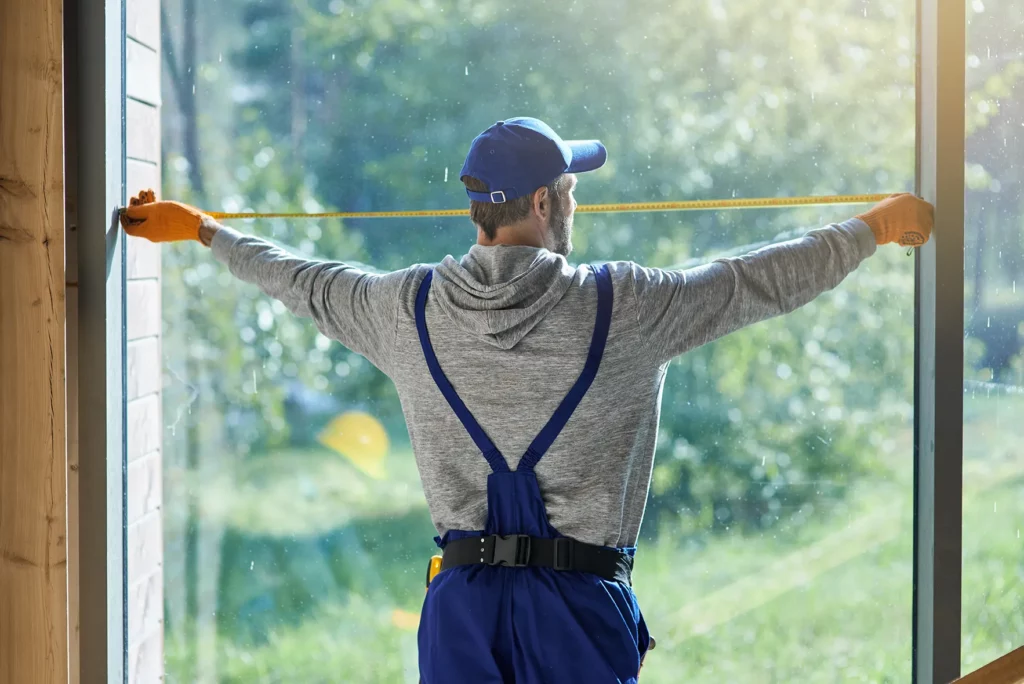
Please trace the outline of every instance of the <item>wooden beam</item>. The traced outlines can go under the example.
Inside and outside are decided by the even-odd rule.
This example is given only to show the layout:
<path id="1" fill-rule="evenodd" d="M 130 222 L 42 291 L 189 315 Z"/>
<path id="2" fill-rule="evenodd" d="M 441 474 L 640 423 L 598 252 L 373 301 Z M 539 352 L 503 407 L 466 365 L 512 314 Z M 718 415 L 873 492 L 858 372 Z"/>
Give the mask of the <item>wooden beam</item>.
<path id="1" fill-rule="evenodd" d="M 62 1 L 34 0 L 30 2 L 0 2 L 0 405 L 0 673 L 0 681 L 39 684 L 68 682 L 65 358 L 65 308 L 62 77 Z"/>
<path id="2" fill-rule="evenodd" d="M 1024 645 L 970 674 L 956 680 L 957 684 L 1024 684 Z"/>

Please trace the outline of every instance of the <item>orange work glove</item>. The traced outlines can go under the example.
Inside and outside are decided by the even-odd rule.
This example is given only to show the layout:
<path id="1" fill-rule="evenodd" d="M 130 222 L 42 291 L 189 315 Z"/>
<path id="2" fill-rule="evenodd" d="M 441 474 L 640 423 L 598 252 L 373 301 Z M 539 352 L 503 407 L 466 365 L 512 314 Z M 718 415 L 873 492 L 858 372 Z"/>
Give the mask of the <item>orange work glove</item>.
<path id="1" fill-rule="evenodd" d="M 164 242 L 188 240 L 200 241 L 199 230 L 204 214 L 198 209 L 181 203 L 170 201 L 155 201 L 155 196 L 152 190 L 144 190 L 130 200 L 130 205 L 120 213 L 120 221 L 123 228 L 129 235 L 145 238 L 153 242 Z"/>
<path id="2" fill-rule="evenodd" d="M 934 209 L 931 204 L 909 193 L 899 193 L 891 196 L 880 202 L 867 212 L 856 217 L 868 225 L 874 234 L 878 245 L 895 242 L 902 246 L 915 247 L 922 245 L 929 240 L 932 231 L 934 218 Z"/>

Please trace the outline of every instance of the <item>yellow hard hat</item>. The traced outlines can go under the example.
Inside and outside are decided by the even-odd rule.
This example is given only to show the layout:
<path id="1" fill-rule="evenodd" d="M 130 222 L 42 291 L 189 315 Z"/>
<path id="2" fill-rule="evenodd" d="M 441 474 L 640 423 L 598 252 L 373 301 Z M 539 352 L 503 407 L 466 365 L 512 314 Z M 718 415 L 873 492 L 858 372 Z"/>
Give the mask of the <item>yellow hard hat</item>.
<path id="1" fill-rule="evenodd" d="M 344 456 L 361 471 L 376 479 L 384 478 L 384 461 L 389 449 L 389 442 L 386 430 L 377 418 L 368 413 L 357 411 L 350 411 L 337 416 L 323 430 L 318 437 L 320 443 Z"/>

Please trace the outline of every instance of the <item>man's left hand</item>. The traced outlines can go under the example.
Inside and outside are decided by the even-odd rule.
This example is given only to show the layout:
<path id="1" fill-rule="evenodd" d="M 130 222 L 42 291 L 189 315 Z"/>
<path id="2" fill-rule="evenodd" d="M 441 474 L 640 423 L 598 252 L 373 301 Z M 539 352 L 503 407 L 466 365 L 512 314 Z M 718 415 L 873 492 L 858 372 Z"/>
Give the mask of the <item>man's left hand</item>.
<path id="1" fill-rule="evenodd" d="M 879 245 L 895 242 L 904 247 L 918 247 L 927 242 L 931 235 L 934 222 L 934 207 L 927 202 L 909 193 L 901 193 L 890 196 L 876 205 L 869 211 L 856 217 L 866 223 L 871 229 Z"/>

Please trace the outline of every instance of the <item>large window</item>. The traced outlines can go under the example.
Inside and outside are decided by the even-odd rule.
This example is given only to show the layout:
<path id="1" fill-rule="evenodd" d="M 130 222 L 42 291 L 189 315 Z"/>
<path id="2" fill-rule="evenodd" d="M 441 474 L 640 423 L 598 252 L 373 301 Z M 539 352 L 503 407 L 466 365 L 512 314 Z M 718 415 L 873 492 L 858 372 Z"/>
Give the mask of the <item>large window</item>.
<path id="1" fill-rule="evenodd" d="M 580 203 L 901 191 L 912 189 L 914 168 L 914 5 L 913 1 L 648 3 L 642 13 L 621 2 L 364 1 L 272 2 L 166 0 L 163 194 L 215 211 L 389 210 L 466 206 L 458 172 L 471 137 L 494 121 L 515 114 L 539 115 L 559 130 L 604 139 L 612 159 L 605 170 L 580 179 Z M 793 315 L 744 331 L 674 361 L 666 387 L 655 474 L 637 563 L 636 590 L 658 645 L 644 670 L 644 682 L 908 681 L 911 651 L 913 478 L 912 457 L 913 259 L 892 247 L 882 251 L 838 289 Z M 163 251 L 165 641 L 167 682 L 416 682 L 415 631 L 433 534 L 395 391 L 378 370 L 230 275 L 202 248 L 187 244 Z M 577 216 L 574 260 L 632 259 L 653 267 L 694 263 L 851 216 L 860 206 L 802 210 Z M 466 219 L 385 221 L 254 221 L 235 226 L 305 254 L 389 269 L 465 253 L 475 234 Z"/>
<path id="2" fill-rule="evenodd" d="M 967 185 L 965 251 L 965 331 L 963 579 L 962 662 L 965 673 L 1024 643 L 1024 603 L 1020 589 L 1024 578 L 1024 539 L 1024 451 L 1020 433 L 1024 411 L 1024 210 L 1020 161 L 1024 155 L 1024 10 L 1019 3 L 982 1 L 970 3 L 968 21 Z"/>
<path id="3" fill-rule="evenodd" d="M 445 0 L 162 0 L 160 23 L 150 2 L 110 2 L 108 27 L 82 28 L 99 46 L 117 23 L 125 46 L 118 61 L 111 47 L 106 77 L 124 74 L 124 169 L 130 194 L 162 170 L 161 195 L 214 211 L 298 212 L 463 208 L 467 202 L 458 174 L 471 137 L 495 121 L 514 115 L 538 115 L 566 134 L 602 138 L 611 153 L 609 165 L 580 179 L 580 203 L 894 192 L 913 189 L 915 169 L 915 0 L 759 0 L 612 2 Z M 128 633 L 162 634 L 165 682 L 416 682 L 416 627 L 433 532 L 395 389 L 372 365 L 229 274 L 207 250 L 190 243 L 146 251 L 139 244 L 126 250 L 125 288 L 107 293 L 110 311 L 126 310 L 125 331 L 110 317 L 106 340 L 126 336 L 127 464 L 128 579 Z M 915 625 L 928 618 L 915 591 L 915 499 L 914 449 L 915 258 L 885 247 L 841 285 L 792 315 L 751 327 L 673 361 L 665 388 L 655 469 L 635 574 L 635 587 L 657 645 L 645 665 L 642 682 L 910 682 Z M 1024 150 L 1023 11 L 1018 2 L 969 2 L 964 400 L 962 664 L 969 671 L 1024 642 L 1021 539 L 1024 513 L 1019 429 L 1024 405 L 1024 220 L 1018 160 Z M 802 209 L 577 215 L 572 261 L 633 260 L 652 267 L 686 267 L 847 218 L 864 207 L 832 206 Z M 475 237 L 468 219 L 250 220 L 230 224 L 301 254 L 387 270 L 465 253 Z M 82 632 L 106 625 L 113 645 L 118 625 L 84 600 Z M 141 638 L 127 669 L 134 682 L 159 675 L 146 658 Z M 110 480 L 88 480 L 87 502 L 115 490 L 120 465 L 109 457 Z M 155 414 L 163 425 L 162 444 L 131 439 Z M 147 603 L 152 582 L 163 582 L 162 611 Z M 103 524 L 115 530 L 123 516 L 112 506 Z M 163 88 L 142 77 L 161 63 Z M 102 150 L 85 149 L 83 159 L 105 164 Z M 91 529 L 93 512 L 82 505 L 82 529 Z M 83 597 L 100 580 L 83 573 Z M 139 379 L 157 365 L 163 382 Z M 98 268 L 102 252 L 81 260 Z M 160 115 L 162 147 L 152 125 Z"/>

